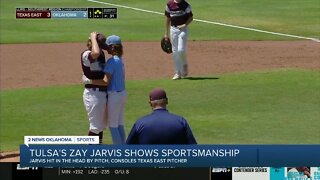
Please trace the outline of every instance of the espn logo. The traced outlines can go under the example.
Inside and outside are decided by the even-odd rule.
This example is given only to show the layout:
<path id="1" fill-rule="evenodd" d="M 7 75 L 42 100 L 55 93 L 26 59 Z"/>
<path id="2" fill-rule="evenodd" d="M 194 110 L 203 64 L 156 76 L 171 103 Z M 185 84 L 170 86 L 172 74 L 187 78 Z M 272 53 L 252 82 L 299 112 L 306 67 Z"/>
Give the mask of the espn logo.
<path id="1" fill-rule="evenodd" d="M 16 170 L 38 170 L 38 167 L 21 167 L 20 164 L 17 164 Z"/>

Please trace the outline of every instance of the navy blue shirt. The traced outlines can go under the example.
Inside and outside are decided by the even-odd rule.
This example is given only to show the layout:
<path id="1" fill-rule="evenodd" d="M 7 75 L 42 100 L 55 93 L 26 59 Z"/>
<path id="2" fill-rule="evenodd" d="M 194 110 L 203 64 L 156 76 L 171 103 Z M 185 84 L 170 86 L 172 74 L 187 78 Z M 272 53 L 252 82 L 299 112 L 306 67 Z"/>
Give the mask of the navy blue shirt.
<path id="1" fill-rule="evenodd" d="M 129 144 L 197 144 L 197 143 L 187 122 L 183 117 L 169 113 L 167 109 L 155 109 L 152 113 L 141 118 L 134 124 L 128 137 L 126 143 Z"/>

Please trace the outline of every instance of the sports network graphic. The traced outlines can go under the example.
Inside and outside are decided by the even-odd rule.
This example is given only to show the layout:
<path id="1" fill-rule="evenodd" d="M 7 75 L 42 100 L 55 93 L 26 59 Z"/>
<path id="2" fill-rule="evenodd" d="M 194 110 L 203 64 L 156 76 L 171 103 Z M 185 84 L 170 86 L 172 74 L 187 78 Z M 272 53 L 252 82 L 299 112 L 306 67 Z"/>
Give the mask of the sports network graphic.
<path id="1" fill-rule="evenodd" d="M 58 18 L 63 19 L 68 19 L 72 18 L 79 19 L 117 19 L 117 8 L 16 8 L 16 19 L 54 19 Z"/>
<path id="2" fill-rule="evenodd" d="M 166 180 L 188 179 L 207 180 L 320 180 L 320 167 L 240 167 L 218 168 L 187 168 L 165 167 L 143 168 L 99 168 L 95 167 L 79 168 L 53 168 L 31 167 L 21 167 L 19 163 L 14 163 L 10 164 L 8 163 L 1 166 L 2 167 L 8 170 L 0 172 L 1 177 L 9 177 L 6 179 L 19 180 L 27 176 L 34 180 L 54 180 L 58 179 L 62 180 L 79 179 L 104 180 L 107 179 L 115 180 L 132 179 L 138 178 L 143 179 L 164 180 L 164 176 Z"/>

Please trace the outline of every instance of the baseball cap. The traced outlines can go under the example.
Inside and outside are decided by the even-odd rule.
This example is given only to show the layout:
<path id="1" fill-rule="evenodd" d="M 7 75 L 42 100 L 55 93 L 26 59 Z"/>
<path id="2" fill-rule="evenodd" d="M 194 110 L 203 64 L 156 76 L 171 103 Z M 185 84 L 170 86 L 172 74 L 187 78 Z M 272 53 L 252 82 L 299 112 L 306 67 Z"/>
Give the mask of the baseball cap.
<path id="1" fill-rule="evenodd" d="M 106 44 L 108 45 L 112 45 L 112 44 L 116 45 L 120 45 L 121 44 L 121 40 L 119 36 L 113 35 L 109 36 L 108 36 L 106 40 Z"/>
<path id="2" fill-rule="evenodd" d="M 163 89 L 159 88 L 157 88 L 153 89 L 149 94 L 149 98 L 151 102 L 152 101 L 163 99 L 167 99 L 166 93 Z"/>

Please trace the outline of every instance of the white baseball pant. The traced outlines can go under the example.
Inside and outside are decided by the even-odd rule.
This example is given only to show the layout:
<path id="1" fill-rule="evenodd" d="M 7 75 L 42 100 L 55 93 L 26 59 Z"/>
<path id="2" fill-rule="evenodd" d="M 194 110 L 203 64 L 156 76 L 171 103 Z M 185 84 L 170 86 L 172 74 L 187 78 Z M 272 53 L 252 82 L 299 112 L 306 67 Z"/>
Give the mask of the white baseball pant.
<path id="1" fill-rule="evenodd" d="M 124 112 L 125 104 L 127 100 L 128 96 L 126 90 L 119 92 L 111 91 L 113 92 L 108 92 L 108 103 L 107 108 L 108 106 L 108 111 L 109 127 L 116 128 L 120 125 L 124 125 Z"/>
<path id="2" fill-rule="evenodd" d="M 188 36 L 188 28 L 186 27 L 180 30 L 180 29 L 174 26 L 171 26 L 170 30 L 171 44 L 172 42 L 173 59 L 175 64 L 175 68 L 176 74 L 178 74 L 180 75 L 187 72 L 183 72 L 183 67 L 189 63 L 187 63 L 186 52 L 186 48 Z"/>
<path id="3" fill-rule="evenodd" d="M 106 92 L 101 91 L 97 90 L 98 89 L 94 90 L 91 88 L 85 88 L 84 92 L 83 93 L 83 100 L 85 108 L 87 112 L 90 126 L 89 129 L 92 133 L 98 134 L 106 128 L 108 124 L 107 115 L 107 101 Z"/>

